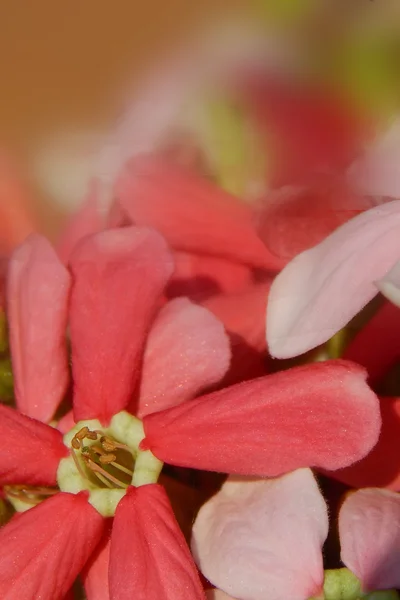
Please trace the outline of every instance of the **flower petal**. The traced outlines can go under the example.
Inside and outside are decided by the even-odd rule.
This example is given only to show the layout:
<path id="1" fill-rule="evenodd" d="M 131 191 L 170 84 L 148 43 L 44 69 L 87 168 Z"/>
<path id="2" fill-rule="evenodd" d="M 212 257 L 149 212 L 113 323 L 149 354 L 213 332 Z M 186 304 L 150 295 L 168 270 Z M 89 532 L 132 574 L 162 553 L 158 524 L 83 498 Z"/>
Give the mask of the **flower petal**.
<path id="1" fill-rule="evenodd" d="M 287 260 L 291 260 L 298 254 L 321 242 L 328 235 L 338 227 L 360 213 L 375 206 L 373 199 L 356 194 L 343 182 L 331 176 L 325 176 L 312 180 L 304 186 L 289 186 L 281 189 L 274 194 L 269 194 L 264 203 L 258 219 L 259 223 L 258 230 L 261 238 L 273 254 Z"/>
<path id="2" fill-rule="evenodd" d="M 238 479 L 228 479 L 220 491 L 200 509 L 193 528 L 192 549 L 197 563 L 208 581 L 235 597 L 250 600 L 288 600 L 306 600 L 321 593 L 324 579 L 322 548 L 328 533 L 328 519 L 327 508 L 311 471 L 306 468 L 275 479 L 247 481 Z"/>
<path id="3" fill-rule="evenodd" d="M 3 449 L 0 455 L 0 481 L 2 485 L 11 484 L 20 484 L 52 486 L 56 485 L 56 474 L 60 459 L 68 455 L 68 449 L 64 446 L 61 433 L 55 429 L 38 421 L 25 416 L 13 409 L 0 404 L 0 437 Z"/>
<path id="4" fill-rule="evenodd" d="M 0 530 L 0 596 L 9 600 L 31 600 L 36 597 L 45 600 L 53 600 L 66 594 L 101 537 L 104 521 L 100 515 L 87 501 L 86 494 L 71 494 L 60 493 L 35 507 L 15 517 Z"/>
<path id="5" fill-rule="evenodd" d="M 86 593 L 87 600 L 110 600 L 109 583 L 109 564 L 111 541 L 111 533 L 113 521 L 109 518 L 106 522 L 105 529 L 101 540 L 92 554 L 81 575 Z"/>
<path id="6" fill-rule="evenodd" d="M 218 382 L 228 370 L 230 361 L 230 350 L 229 341 L 222 324 L 206 309 L 192 303 L 187 298 L 177 298 L 169 303 L 160 311 L 149 335 L 145 352 L 138 408 L 137 413 L 139 417 L 177 405 L 192 398 L 202 390 Z"/>
<path id="7" fill-rule="evenodd" d="M 390 491 L 371 488 L 361 490 L 349 495 L 343 504 L 339 516 L 339 529 L 341 545 L 341 558 L 344 563 L 362 582 L 363 590 L 368 591 L 387 589 L 400 587 L 400 495 Z"/>
<path id="8" fill-rule="evenodd" d="M 226 385 L 266 374 L 266 357 L 267 353 L 265 333 L 265 314 L 270 283 L 248 286 L 248 290 L 234 294 L 219 294 L 205 301 L 203 305 L 207 308 L 219 319 L 223 322 L 231 340 L 232 358 L 230 371 L 224 381 Z"/>
<path id="9" fill-rule="evenodd" d="M 304 466 L 317 466 L 334 470 L 348 465 L 364 457 L 377 442 L 380 428 L 379 400 L 365 383 L 366 372 L 358 366 L 344 361 L 328 361 L 323 363 L 307 365 L 233 386 L 159 413 L 146 416 L 143 421 L 146 437 L 141 446 L 152 451 L 160 460 L 170 464 L 207 470 L 248 475 L 273 476 Z"/>
<path id="10" fill-rule="evenodd" d="M 199 301 L 218 293 L 231 293 L 243 291 L 253 281 L 253 273 L 251 268 L 238 262 L 218 257 L 182 252 L 174 252 L 175 270 L 168 289 L 169 297 L 186 296 Z"/>
<path id="11" fill-rule="evenodd" d="M 62 261 L 67 265 L 70 255 L 80 240 L 89 235 L 95 234 L 103 230 L 105 225 L 105 216 L 102 214 L 99 200 L 100 190 L 99 182 L 93 182 L 89 193 L 85 203 L 78 210 L 72 217 L 64 230 L 60 241 L 58 245 L 58 253 Z"/>
<path id="12" fill-rule="evenodd" d="M 371 385 L 376 385 L 400 359 L 400 313 L 399 308 L 387 301 L 356 335 L 344 351 L 343 357 L 364 366 L 368 372 L 368 379 Z"/>
<path id="13" fill-rule="evenodd" d="M 377 282 L 377 286 L 381 293 L 386 296 L 389 300 L 397 306 L 400 307 L 400 262 L 399 260 L 386 275 L 381 279 Z"/>
<path id="14" fill-rule="evenodd" d="M 400 491 L 400 398 L 393 398 L 383 397 L 380 402 L 382 421 L 382 427 L 380 436 L 377 444 L 365 458 L 345 469 L 340 469 L 328 475 L 355 488 L 372 487 L 385 487 L 396 491 Z"/>
<path id="15" fill-rule="evenodd" d="M 28 415 L 44 422 L 50 421 L 66 390 L 69 377 L 66 338 L 68 303 L 71 282 L 69 273 L 61 263 L 49 242 L 43 237 L 33 234 L 13 254 L 9 264 L 8 285 L 8 308 L 10 339 L 15 385 L 15 395 L 19 410 Z"/>
<path id="16" fill-rule="evenodd" d="M 138 225 L 151 225 L 161 232 L 174 249 L 226 258 L 257 267 L 272 268 L 278 260 L 271 256 L 257 235 L 253 225 L 251 209 L 235 197 L 230 195 L 209 182 L 176 166 L 158 159 L 148 157 L 137 159 L 131 163 L 130 168 L 121 179 L 117 187 L 118 201 L 134 223 Z"/>
<path id="17" fill-rule="evenodd" d="M 365 156 L 352 165 L 349 171 L 349 178 L 353 185 L 358 188 L 361 192 L 374 196 L 386 196 L 394 198 L 400 198 L 400 176 L 398 166 L 400 158 L 400 119 L 397 118 L 385 133 L 375 141 Z"/>
<path id="18" fill-rule="evenodd" d="M 370 210 L 356 217 L 335 231 L 320 244 L 298 256 L 277 276 L 271 288 L 267 313 L 267 338 L 271 354 L 276 357 L 285 358 L 300 354 L 324 342 L 345 325 L 377 292 L 374 282 L 384 276 L 393 266 L 400 257 L 400 201 L 393 201 Z"/>
<path id="19" fill-rule="evenodd" d="M 131 227 L 118 230 L 109 230 L 88 238 L 81 243 L 71 258 L 71 267 L 75 279 L 71 299 L 71 336 L 73 360 L 74 392 L 74 416 L 76 421 L 93 418 L 106 422 L 128 404 L 139 373 L 139 363 L 148 330 L 164 287 L 172 271 L 172 261 L 164 241 L 157 233 L 150 230 Z"/>
<path id="20" fill-rule="evenodd" d="M 110 578 L 111 600 L 161 600 L 204 600 L 205 596 L 192 558 L 183 536 L 177 524 L 164 489 L 158 483 L 135 488 L 131 487 L 118 505 L 114 521 L 111 540 Z"/>

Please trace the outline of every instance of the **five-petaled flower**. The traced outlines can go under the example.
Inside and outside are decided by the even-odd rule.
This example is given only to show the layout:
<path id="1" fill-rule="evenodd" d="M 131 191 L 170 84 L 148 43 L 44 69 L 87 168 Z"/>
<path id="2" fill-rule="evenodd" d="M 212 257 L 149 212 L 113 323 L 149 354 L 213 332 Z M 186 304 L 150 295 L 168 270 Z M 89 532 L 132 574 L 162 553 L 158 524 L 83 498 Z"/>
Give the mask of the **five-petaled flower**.
<path id="1" fill-rule="evenodd" d="M 8 298 L 11 342 L 19 412 L 2 406 L 0 427 L 3 449 L 0 458 L 0 481 L 11 498 L 38 505 L 16 516 L 0 532 L 0 595 L 6 599 L 62 598 L 86 564 L 85 587 L 92 598 L 108 597 L 120 600 L 134 597 L 144 600 L 204 598 L 204 594 L 197 573 L 162 486 L 157 483 L 163 463 L 236 474 L 275 476 L 306 465 L 336 470 L 362 458 L 377 441 L 380 425 L 379 403 L 365 382 L 365 372 L 353 363 L 337 361 L 309 365 L 227 388 L 193 399 L 201 389 L 217 382 L 229 366 L 229 349 L 221 324 L 203 308 L 196 307 L 181 298 L 161 307 L 160 298 L 172 270 L 172 259 L 162 238 L 152 230 L 131 227 L 103 232 L 83 239 L 70 257 L 70 274 L 45 240 L 35 235 L 15 252 L 10 265 Z M 74 427 L 64 435 L 44 422 L 50 422 L 68 384 L 67 352 L 64 338 L 68 322 L 71 341 Z M 107 539 L 110 516 L 113 520 L 109 545 Z"/>

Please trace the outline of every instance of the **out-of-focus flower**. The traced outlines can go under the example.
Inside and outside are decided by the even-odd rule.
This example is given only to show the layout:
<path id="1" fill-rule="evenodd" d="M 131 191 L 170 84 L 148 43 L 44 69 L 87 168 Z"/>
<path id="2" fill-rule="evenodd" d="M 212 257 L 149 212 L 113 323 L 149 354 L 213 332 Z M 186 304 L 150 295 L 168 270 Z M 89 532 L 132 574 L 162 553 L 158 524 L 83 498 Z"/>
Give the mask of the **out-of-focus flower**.
<path id="1" fill-rule="evenodd" d="M 240 600 L 262 600 L 268 595 L 269 600 L 306 600 L 310 598 L 354 599 L 369 592 L 399 587 L 400 537 L 400 496 L 392 492 L 370 489 L 358 491 L 346 498 L 339 515 L 339 525 L 342 561 L 351 570 L 328 571 L 324 574 L 322 548 L 328 532 L 328 518 L 327 509 L 311 471 L 303 469 L 275 479 L 246 481 L 230 477 L 218 493 L 201 508 L 193 528 L 192 549 L 198 565 L 207 578 L 222 591 L 214 595 L 214 599 L 225 598 L 222 590 Z M 381 598 L 397 598 L 395 592 Z"/>
<path id="2" fill-rule="evenodd" d="M 145 341 L 173 264 L 161 236 L 145 229 L 127 228 L 107 231 L 84 239 L 71 255 L 72 287 L 69 275 L 45 240 L 34 236 L 18 249 L 10 265 L 11 346 L 15 357 L 16 392 L 18 404 L 35 419 L 2 406 L 1 434 L 5 449 L 0 470 L 0 480 L 10 496 L 40 505 L 19 515 L 0 531 L 0 589 L 3 596 L 17 593 L 22 600 L 38 595 L 50 600 L 65 594 L 91 554 L 94 573 L 107 557 L 109 532 L 103 519 L 114 516 L 109 553 L 109 581 L 111 597 L 128 598 L 200 598 L 204 595 L 162 486 L 156 484 L 162 463 L 230 473 L 270 476 L 307 465 L 331 469 L 343 467 L 363 457 L 373 447 L 379 435 L 380 419 L 377 398 L 365 383 L 365 373 L 354 364 L 338 361 L 309 365 L 242 384 L 184 403 L 226 370 L 227 344 L 219 323 L 204 310 L 180 299 L 162 308 L 147 341 L 141 383 L 137 389 Z M 75 425 L 65 436 L 35 418 L 50 419 L 66 386 L 67 358 L 64 342 L 69 295 Z M 200 315 L 212 342 L 215 361 L 209 362 L 210 352 L 192 341 L 197 335 L 190 327 L 194 320 L 198 324 Z M 91 576 L 90 570 L 86 573 L 94 598 L 100 598 L 108 584 L 104 577 Z M 48 295 L 56 307 L 50 318 L 37 303 Z M 170 363 L 169 351 L 179 338 L 178 357 Z M 154 577 L 153 565 L 162 565 L 158 578 Z M 127 408 L 142 415 L 142 421 L 127 412 Z M 102 537 L 99 554 L 93 554 Z"/>

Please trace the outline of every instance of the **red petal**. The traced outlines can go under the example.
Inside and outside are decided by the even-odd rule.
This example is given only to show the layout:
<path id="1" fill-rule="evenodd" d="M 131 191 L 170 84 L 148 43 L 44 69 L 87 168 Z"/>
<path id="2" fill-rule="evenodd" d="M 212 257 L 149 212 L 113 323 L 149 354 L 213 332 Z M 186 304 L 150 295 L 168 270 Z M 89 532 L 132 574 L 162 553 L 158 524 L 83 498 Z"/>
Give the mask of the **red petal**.
<path id="1" fill-rule="evenodd" d="M 61 433 L 55 429 L 38 421 L 25 416 L 10 408 L 0 404 L 0 437 L 2 444 L 2 451 L 0 455 L 0 480 L 2 485 L 11 484 L 20 484 L 52 486 L 56 485 L 56 475 L 59 462 L 62 458 L 68 455 L 68 451 L 63 442 Z"/>
<path id="2" fill-rule="evenodd" d="M 10 262 L 8 281 L 8 311 L 10 330 L 10 338 L 17 405 L 21 412 L 44 422 L 50 421 L 66 390 L 69 378 L 66 336 L 68 301 L 70 286 L 70 274 L 60 262 L 55 252 L 47 240 L 37 235 L 32 235 L 14 253 Z"/>
<path id="3" fill-rule="evenodd" d="M 87 563 L 81 576 L 84 584 L 87 600 L 110 600 L 109 581 L 109 564 L 111 540 L 111 533 L 113 521 L 111 518 L 106 521 L 106 527 L 101 541 L 98 545 Z"/>
<path id="4" fill-rule="evenodd" d="M 145 415 L 179 404 L 194 397 L 201 391 L 220 381 L 229 368 L 230 358 L 229 341 L 222 324 L 206 309 L 192 303 L 187 298 L 176 298 L 163 307 L 158 316 L 149 335 L 144 358 L 138 409 L 136 414 L 141 418 Z"/>
<path id="5" fill-rule="evenodd" d="M 31 600 L 35 598 L 43 600 L 54 600 L 66 594 L 101 537 L 104 521 L 94 508 L 88 504 L 85 493 L 77 495 L 60 493 L 54 497 L 19 515 L 0 530 L 0 596 L 9 600 Z"/>
<path id="6" fill-rule="evenodd" d="M 174 275 L 170 283 L 168 290 L 169 296 L 187 296 L 198 301 L 220 292 L 225 293 L 231 293 L 243 291 L 251 283 L 253 278 L 252 271 L 249 267 L 240 263 L 222 258 L 211 256 L 206 256 L 181 252 L 174 252 L 175 268 Z"/>
<path id="7" fill-rule="evenodd" d="M 146 435 L 142 447 L 150 450 L 162 461 L 175 465 L 222 472 L 266 476 L 274 476 L 305 466 L 323 467 L 334 470 L 348 465 L 364 457 L 377 442 L 380 428 L 379 401 L 365 383 L 366 372 L 358 366 L 344 361 L 328 361 L 323 363 L 307 365 L 230 387 L 165 411 L 146 416 L 143 421 Z"/>
<path id="8" fill-rule="evenodd" d="M 100 191 L 99 186 L 96 181 L 93 185 L 86 201 L 70 221 L 63 232 L 60 243 L 58 245 L 58 253 L 62 261 L 66 264 L 72 252 L 79 242 L 85 237 L 99 232 L 104 229 L 105 223 L 105 219 L 101 212 L 98 198 Z"/>
<path id="9" fill-rule="evenodd" d="M 360 330 L 344 352 L 344 358 L 354 361 L 363 366 L 367 369 L 370 383 L 375 384 L 384 377 L 387 373 L 397 362 L 400 358 L 400 309 L 389 302 L 386 302 L 365 326 Z"/>
<path id="10" fill-rule="evenodd" d="M 127 494 L 118 505 L 114 521 L 111 540 L 110 585 L 112 600 L 180 600 L 205 600 L 205 595 L 193 560 L 182 533 L 179 529 L 164 489 L 158 483 L 136 488 L 129 488 Z"/>
<path id="11" fill-rule="evenodd" d="M 347 165 L 355 156 L 366 138 L 368 124 L 355 113 L 354 107 L 344 103 L 336 96 L 316 93 L 315 89 L 305 89 L 295 85 L 269 80 L 263 82 L 259 80 L 249 87 L 247 95 L 254 110 L 256 119 L 260 129 L 265 131 L 268 141 L 273 134 L 279 140 L 278 155 L 275 159 L 277 170 L 275 177 L 277 186 L 301 179 L 313 172 L 324 172 Z"/>
<path id="12" fill-rule="evenodd" d="M 382 419 L 382 427 L 380 436 L 377 444 L 372 450 L 364 459 L 345 469 L 329 473 L 329 475 L 355 488 L 370 487 L 384 487 L 400 491 L 400 398 L 382 398 L 380 403 Z"/>
<path id="13" fill-rule="evenodd" d="M 139 364 L 147 332 L 164 287 L 172 271 L 171 258 L 164 241 L 157 233 L 149 230 L 131 227 L 118 230 L 108 230 L 84 240 L 71 257 L 71 267 L 75 278 L 71 301 L 71 335 L 75 392 L 74 401 L 74 416 L 76 421 L 97 417 L 105 423 L 128 404 L 139 373 Z"/>
<path id="14" fill-rule="evenodd" d="M 348 185 L 329 176 L 310 182 L 307 186 L 294 188 L 288 187 L 276 193 L 265 198 L 263 210 L 259 217 L 259 235 L 273 254 L 286 260 L 290 260 L 300 253 L 317 244 L 338 227 L 361 212 L 373 207 L 376 203 L 370 198 L 357 195 L 349 189 Z"/>
<path id="15" fill-rule="evenodd" d="M 227 376 L 224 380 L 225 385 L 235 383 L 266 374 L 266 336 L 265 317 L 270 283 L 250 286 L 248 290 L 237 294 L 220 294 L 204 302 L 204 306 L 221 320 L 230 336 L 232 355 L 231 367 Z"/>
<path id="16" fill-rule="evenodd" d="M 152 157 L 133 160 L 131 168 L 121 180 L 118 187 L 119 201 L 134 223 L 141 225 L 151 225 L 161 232 L 175 249 L 227 258 L 258 267 L 269 267 L 269 261 L 277 262 L 268 252 L 256 233 L 252 220 L 252 210 L 237 199 L 205 180 L 176 166 Z"/>

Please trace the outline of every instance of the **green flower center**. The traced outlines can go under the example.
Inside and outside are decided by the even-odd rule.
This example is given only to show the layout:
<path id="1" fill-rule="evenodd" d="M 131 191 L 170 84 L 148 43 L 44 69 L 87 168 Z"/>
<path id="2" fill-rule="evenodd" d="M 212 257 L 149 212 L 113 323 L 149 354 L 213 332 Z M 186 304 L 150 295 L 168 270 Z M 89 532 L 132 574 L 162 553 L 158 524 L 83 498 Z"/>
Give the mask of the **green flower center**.
<path id="1" fill-rule="evenodd" d="M 70 456 L 61 460 L 57 474 L 58 485 L 61 491 L 76 493 L 83 491 L 89 491 L 89 503 L 105 517 L 114 516 L 117 505 L 124 495 L 129 485 L 139 486 L 157 482 L 163 464 L 149 450 L 143 451 L 139 449 L 140 442 L 145 438 L 142 422 L 123 410 L 113 417 L 108 427 L 104 428 L 98 420 L 81 421 L 64 436 L 64 443 L 70 451 Z"/>

